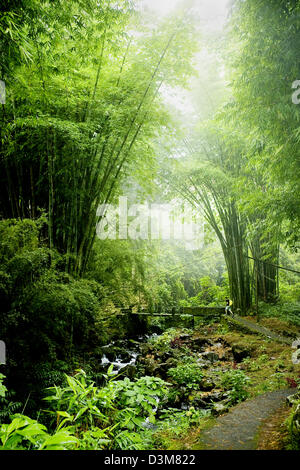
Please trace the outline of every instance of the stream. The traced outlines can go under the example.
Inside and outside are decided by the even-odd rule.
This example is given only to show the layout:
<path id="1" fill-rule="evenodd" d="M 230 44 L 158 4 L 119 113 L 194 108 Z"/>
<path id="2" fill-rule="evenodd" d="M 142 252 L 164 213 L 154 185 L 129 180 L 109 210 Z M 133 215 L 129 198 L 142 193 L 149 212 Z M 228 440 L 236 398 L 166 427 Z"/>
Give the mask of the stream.
<path id="1" fill-rule="evenodd" d="M 102 347 L 102 356 L 100 360 L 100 368 L 102 373 L 106 372 L 109 366 L 113 365 L 113 376 L 128 377 L 131 381 L 136 378 L 141 368 L 144 375 L 157 376 L 168 381 L 168 371 L 170 367 L 176 367 L 178 360 L 178 355 L 174 356 L 178 346 L 187 346 L 197 359 L 198 364 L 205 373 L 199 391 L 192 391 L 183 384 L 174 387 L 178 390 L 178 397 L 175 402 L 170 403 L 171 407 L 187 411 L 191 405 L 190 396 L 193 395 L 193 407 L 203 410 L 215 408 L 215 411 L 220 412 L 224 410 L 229 399 L 227 392 L 220 390 L 214 377 L 219 371 L 231 368 L 234 360 L 242 360 L 238 357 L 239 351 L 234 352 L 231 347 L 220 338 L 210 339 L 207 334 L 195 339 L 186 334 L 179 335 L 170 350 L 157 352 L 149 340 L 161 335 L 156 333 L 151 335 L 145 335 L 132 339 L 116 340 Z"/>
<path id="2" fill-rule="evenodd" d="M 155 333 L 153 334 L 140 336 L 135 340 L 131 339 L 125 340 L 116 340 L 102 347 L 103 351 L 103 355 L 101 359 L 101 366 L 105 371 L 109 366 L 113 365 L 113 369 L 112 373 L 116 375 L 120 374 L 122 371 L 131 378 L 134 378 L 135 372 L 135 368 L 139 355 L 141 354 L 140 349 L 141 344 L 145 343 L 152 338 L 159 336 Z M 146 428 L 153 429 L 157 427 L 149 422 L 149 418 L 147 418 L 142 425 Z M 159 403 L 158 397 L 153 397 L 157 400 L 157 406 L 153 409 L 154 413 L 158 409 Z"/>
<path id="3" fill-rule="evenodd" d="M 145 343 L 154 337 L 159 336 L 155 333 L 151 335 L 144 335 L 140 336 L 136 339 L 128 339 L 116 340 L 102 347 L 103 353 L 101 360 L 101 367 L 105 370 L 112 365 L 114 366 L 113 370 L 113 374 L 116 375 L 123 371 L 127 368 L 127 369 L 132 368 L 131 376 L 133 375 L 137 360 L 139 355 L 141 354 L 140 349 L 141 344 Z"/>

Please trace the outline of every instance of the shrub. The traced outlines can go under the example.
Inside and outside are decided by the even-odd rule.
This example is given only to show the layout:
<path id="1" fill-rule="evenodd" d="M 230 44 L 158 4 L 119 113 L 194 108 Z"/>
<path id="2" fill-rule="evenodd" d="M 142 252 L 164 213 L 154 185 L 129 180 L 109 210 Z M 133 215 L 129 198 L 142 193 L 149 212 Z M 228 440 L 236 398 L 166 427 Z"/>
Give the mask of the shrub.
<path id="1" fill-rule="evenodd" d="M 240 370 L 229 370 L 220 376 L 221 381 L 221 385 L 225 390 L 229 392 L 229 396 L 231 404 L 234 404 L 242 401 L 248 398 L 249 394 L 247 390 L 246 391 L 246 386 L 250 384 L 250 379 L 246 376 L 244 372 Z"/>
<path id="2" fill-rule="evenodd" d="M 66 386 L 52 387 L 48 389 L 52 394 L 44 399 L 50 404 L 51 410 L 45 410 L 53 415 L 52 425 L 59 423 L 60 428 L 67 424 L 73 426 L 80 437 L 84 440 L 80 445 L 81 449 L 94 448 L 98 449 L 111 448 L 124 450 L 129 449 L 141 450 L 145 448 L 145 442 L 150 439 L 147 433 L 146 425 L 155 423 L 157 410 L 167 393 L 168 384 L 159 378 L 151 377 L 143 377 L 132 382 L 127 378 L 118 381 L 113 374 L 112 366 L 109 367 L 106 378 L 108 382 L 104 387 L 98 388 L 87 378 L 85 372 L 80 369 L 74 377 L 66 376 Z"/>
<path id="3" fill-rule="evenodd" d="M 0 448 L 2 450 L 62 450 L 73 449 L 77 447 L 79 442 L 77 438 L 67 429 L 59 430 L 52 435 L 49 434 L 45 426 L 30 418 L 21 414 L 12 415 L 12 422 L 9 424 L 2 424 L 0 428 L 0 438 L 2 445 Z"/>
<path id="4" fill-rule="evenodd" d="M 181 364 L 174 368 L 169 368 L 168 374 L 172 379 L 176 383 L 179 385 L 184 386 L 189 389 L 198 389 L 204 375 L 202 370 L 200 366 L 196 363 L 188 363 L 186 364 Z"/>
<path id="5" fill-rule="evenodd" d="M 289 436 L 289 450 L 300 450 L 300 401 L 298 400 L 293 404 L 293 409 L 286 423 L 288 428 Z"/>

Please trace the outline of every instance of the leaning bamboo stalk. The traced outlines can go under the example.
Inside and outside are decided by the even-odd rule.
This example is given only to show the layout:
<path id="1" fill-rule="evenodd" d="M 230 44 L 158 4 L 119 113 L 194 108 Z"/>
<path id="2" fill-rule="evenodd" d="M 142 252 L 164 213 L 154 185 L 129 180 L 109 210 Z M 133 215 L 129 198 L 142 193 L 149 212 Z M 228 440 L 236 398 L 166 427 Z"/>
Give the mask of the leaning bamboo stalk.
<path id="1" fill-rule="evenodd" d="M 113 159 L 113 165 L 114 166 L 110 165 L 110 173 L 112 173 L 114 167 L 117 163 L 122 151 L 124 148 L 137 119 L 146 99 L 157 74 L 171 44 L 177 33 L 178 32 L 174 32 L 170 37 L 166 45 L 152 74 L 148 84 L 144 92 L 134 116 L 130 123 L 121 145 L 116 155 Z M 90 218 L 82 240 L 79 249 L 78 258 L 78 262 L 76 266 L 76 271 L 79 272 L 81 271 L 83 263 L 83 253 L 86 242 L 86 240 L 91 229 L 92 222 Z M 108 179 L 108 175 L 105 175 L 105 179 L 104 184 L 105 185 Z M 125 161 L 121 160 L 121 169 Z M 120 172 L 118 169 L 116 179 Z M 138 133 L 140 129 L 138 126 Z M 104 187 L 103 182 L 102 183 L 102 187 Z"/>

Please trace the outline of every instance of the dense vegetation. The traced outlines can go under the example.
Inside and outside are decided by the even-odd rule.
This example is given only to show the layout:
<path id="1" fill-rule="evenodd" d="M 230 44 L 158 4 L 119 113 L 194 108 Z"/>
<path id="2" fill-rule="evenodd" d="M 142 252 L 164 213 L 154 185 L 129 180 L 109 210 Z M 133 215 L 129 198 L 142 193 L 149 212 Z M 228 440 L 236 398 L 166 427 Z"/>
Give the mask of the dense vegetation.
<path id="1" fill-rule="evenodd" d="M 131 312 L 175 312 L 188 307 L 224 307 L 226 298 L 233 299 L 233 311 L 294 340 L 299 336 L 300 316 L 299 199 L 300 190 L 299 151 L 299 108 L 292 97 L 299 74 L 299 1 L 233 0 L 225 28 L 208 32 L 202 22 L 198 2 L 182 1 L 172 13 L 159 20 L 154 13 L 143 9 L 140 0 L 56 0 L 8 0 L 0 5 L 0 81 L 5 84 L 5 99 L 0 86 L 0 339 L 6 343 L 7 363 L 0 366 L 0 438 L 2 449 L 122 449 L 181 448 L 184 435 L 185 445 L 197 447 L 198 432 L 214 423 L 214 417 L 253 395 L 299 384 L 299 367 L 291 363 L 291 348 L 241 334 L 223 319 L 201 318 L 193 331 L 184 315 L 169 325 L 168 320 L 135 316 Z M 97 228 L 107 215 L 103 205 L 118 204 L 121 195 L 126 195 L 130 204 L 170 204 L 177 211 L 186 204 L 193 210 L 191 218 L 203 232 L 191 245 L 178 239 L 146 239 L 141 228 L 137 238 L 100 239 Z M 136 364 L 118 371 L 103 360 L 111 355 L 111 363 L 125 352 L 114 342 L 128 339 L 139 344 Z M 295 399 L 287 424 L 291 435 L 287 448 L 300 448 L 299 399 Z M 169 97 L 190 95 L 194 111 L 179 110 Z M 160 336 L 141 339 L 146 333 Z"/>

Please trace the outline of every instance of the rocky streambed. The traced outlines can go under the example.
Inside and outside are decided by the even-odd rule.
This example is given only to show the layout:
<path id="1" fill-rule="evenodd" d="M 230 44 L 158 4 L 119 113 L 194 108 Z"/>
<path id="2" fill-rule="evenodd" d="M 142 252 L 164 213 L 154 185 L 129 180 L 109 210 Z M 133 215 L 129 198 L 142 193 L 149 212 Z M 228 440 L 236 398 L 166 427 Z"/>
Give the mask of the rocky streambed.
<path id="1" fill-rule="evenodd" d="M 209 409 L 215 414 L 219 414 L 227 410 L 232 400 L 231 393 L 221 383 L 222 374 L 234 370 L 241 361 L 250 355 L 249 349 L 230 344 L 221 336 L 215 335 L 214 332 L 204 330 L 195 334 L 193 331 L 184 332 L 171 329 L 160 335 L 142 336 L 133 340 L 132 339 L 115 341 L 103 347 L 100 368 L 104 372 L 113 364 L 114 373 L 121 378 L 127 377 L 133 379 L 145 376 L 156 376 L 171 384 L 167 406 L 183 410 L 187 410 L 192 406 L 197 409 Z"/>

